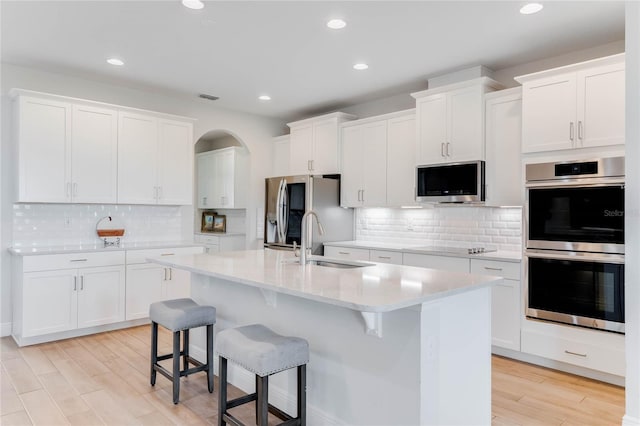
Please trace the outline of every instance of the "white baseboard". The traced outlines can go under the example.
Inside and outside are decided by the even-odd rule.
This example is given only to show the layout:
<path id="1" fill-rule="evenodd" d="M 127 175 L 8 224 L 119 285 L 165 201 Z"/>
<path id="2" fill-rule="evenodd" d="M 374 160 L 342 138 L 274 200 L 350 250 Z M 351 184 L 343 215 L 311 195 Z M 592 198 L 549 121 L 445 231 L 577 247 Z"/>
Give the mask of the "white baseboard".
<path id="1" fill-rule="evenodd" d="M 10 336 L 12 331 L 12 324 L 11 322 L 7 322 L 5 323 L 1 323 L 0 326 L 0 337 L 3 337 Z"/>
<path id="2" fill-rule="evenodd" d="M 623 419 L 622 420 L 622 426 L 640 426 L 640 418 L 636 417 L 632 417 L 628 415 L 624 415 Z"/>
<path id="3" fill-rule="evenodd" d="M 240 389 L 246 393 L 251 393 L 255 392 L 255 376 L 248 371 L 232 363 L 228 363 L 228 382 Z M 297 395 L 291 394 L 276 386 L 270 380 L 269 387 L 269 402 L 288 413 L 295 413 L 297 406 Z M 311 426 L 336 426 L 343 425 L 346 423 L 339 420 L 314 406 L 307 403 L 307 424 Z M 192 357 L 202 362 L 206 361 L 206 352 L 201 348 L 191 344 L 189 350 Z M 215 355 L 214 373 L 218 376 L 218 357 Z"/>

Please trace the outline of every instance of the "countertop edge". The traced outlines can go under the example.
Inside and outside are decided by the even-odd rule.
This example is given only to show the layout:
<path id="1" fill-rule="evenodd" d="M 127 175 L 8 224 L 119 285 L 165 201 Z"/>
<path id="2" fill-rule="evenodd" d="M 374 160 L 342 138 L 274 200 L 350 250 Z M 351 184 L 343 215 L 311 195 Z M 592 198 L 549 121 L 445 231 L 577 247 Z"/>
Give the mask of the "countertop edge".
<path id="1" fill-rule="evenodd" d="M 11 247 L 6 250 L 11 254 L 19 257 L 32 256 L 49 255 L 62 254 L 85 253 L 103 252 L 126 251 L 149 250 L 153 249 L 174 248 L 204 247 L 204 243 L 192 242 L 163 243 L 159 242 L 157 243 L 149 243 L 149 245 L 136 245 L 128 246 L 124 244 L 118 247 L 111 246 L 109 247 L 101 247 L 97 245 L 93 247 L 67 248 L 55 246 L 47 248 L 48 247 L 35 248 L 37 251 L 27 251 L 23 252 L 22 250 L 33 250 L 34 248 L 17 248 Z M 130 243 L 133 244 L 144 244 L 142 243 Z"/>

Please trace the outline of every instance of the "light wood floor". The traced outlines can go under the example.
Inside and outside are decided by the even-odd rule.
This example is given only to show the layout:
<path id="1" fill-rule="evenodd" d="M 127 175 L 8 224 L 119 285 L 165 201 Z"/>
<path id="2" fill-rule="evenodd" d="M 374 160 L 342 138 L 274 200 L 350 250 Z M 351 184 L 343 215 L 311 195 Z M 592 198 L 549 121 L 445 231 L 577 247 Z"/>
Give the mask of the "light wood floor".
<path id="1" fill-rule="evenodd" d="M 0 339 L 0 379 L 1 383 L 0 422 L 3 426 L 18 425 L 92 425 L 96 424 L 123 425 L 216 424 L 217 386 L 213 395 L 208 393 L 204 373 L 197 374 L 181 380 L 181 399 L 178 405 L 172 404 L 170 382 L 159 374 L 155 388 L 148 384 L 150 327 L 144 326 L 79 338 L 21 348 L 17 347 L 10 337 Z M 493 425 L 619 425 L 624 412 L 624 392 L 622 388 L 498 357 L 493 357 L 493 390 L 492 395 Z M 254 418 L 253 407 L 249 405 L 234 409 L 233 413 L 250 425 Z M 160 336 L 160 352 L 170 352 L 170 335 L 164 331 Z M 241 392 L 233 387 L 229 392 L 231 397 L 239 396 Z"/>

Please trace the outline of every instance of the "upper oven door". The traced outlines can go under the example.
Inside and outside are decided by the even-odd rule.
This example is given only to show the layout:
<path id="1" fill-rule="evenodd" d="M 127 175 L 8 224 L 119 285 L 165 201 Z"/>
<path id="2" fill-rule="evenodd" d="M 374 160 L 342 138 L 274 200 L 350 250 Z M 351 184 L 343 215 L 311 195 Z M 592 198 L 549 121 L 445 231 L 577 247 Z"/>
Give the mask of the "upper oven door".
<path id="1" fill-rule="evenodd" d="M 527 248 L 550 249 L 624 254 L 624 185 L 620 183 L 606 183 L 608 184 L 576 185 L 529 185 L 527 192 Z"/>

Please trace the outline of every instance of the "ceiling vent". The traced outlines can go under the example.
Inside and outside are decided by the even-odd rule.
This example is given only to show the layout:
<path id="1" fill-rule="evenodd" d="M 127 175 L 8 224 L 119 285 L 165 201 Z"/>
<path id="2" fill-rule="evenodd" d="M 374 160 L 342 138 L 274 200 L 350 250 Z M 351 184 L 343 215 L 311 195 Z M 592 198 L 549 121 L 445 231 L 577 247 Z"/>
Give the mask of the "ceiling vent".
<path id="1" fill-rule="evenodd" d="M 198 96 L 201 98 L 213 101 L 215 101 L 219 99 L 219 97 L 207 94 L 199 94 Z"/>

